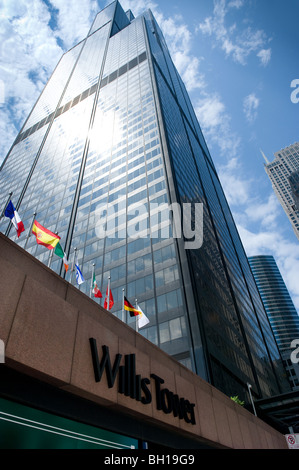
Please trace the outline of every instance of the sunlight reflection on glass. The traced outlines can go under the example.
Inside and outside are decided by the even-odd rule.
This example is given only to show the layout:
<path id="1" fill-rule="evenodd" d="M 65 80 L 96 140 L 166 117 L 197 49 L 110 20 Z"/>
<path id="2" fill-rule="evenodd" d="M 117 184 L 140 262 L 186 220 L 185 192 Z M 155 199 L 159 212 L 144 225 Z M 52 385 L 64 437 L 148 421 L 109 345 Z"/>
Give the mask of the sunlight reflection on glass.
<path id="1" fill-rule="evenodd" d="M 90 138 L 91 144 L 94 149 L 101 147 L 101 149 L 105 148 L 109 148 L 113 144 L 114 146 L 118 144 L 122 139 L 122 135 L 120 126 L 120 122 L 118 116 L 113 111 L 104 112 L 98 108 L 97 113 L 97 117 L 95 122 L 93 128 L 90 133 Z"/>

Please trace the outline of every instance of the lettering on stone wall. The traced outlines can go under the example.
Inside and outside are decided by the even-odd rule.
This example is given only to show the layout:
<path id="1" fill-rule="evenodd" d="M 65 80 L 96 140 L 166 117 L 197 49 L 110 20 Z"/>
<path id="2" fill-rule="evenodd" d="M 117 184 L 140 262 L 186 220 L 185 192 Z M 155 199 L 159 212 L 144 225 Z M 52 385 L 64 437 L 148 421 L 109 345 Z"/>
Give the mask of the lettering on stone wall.
<path id="1" fill-rule="evenodd" d="M 163 387 L 164 380 L 155 374 L 151 374 L 149 378 L 136 374 L 136 354 L 129 354 L 124 356 L 124 365 L 120 365 L 123 354 L 117 354 L 112 365 L 108 346 L 102 346 L 102 357 L 100 361 L 99 357 L 97 343 L 94 338 L 89 338 L 90 343 L 95 381 L 100 382 L 105 371 L 109 389 L 117 385 L 118 392 L 138 401 L 145 405 L 152 403 L 154 395 L 154 401 L 157 409 L 162 411 L 166 414 L 173 414 L 173 416 L 183 420 L 187 423 L 194 425 L 196 424 L 194 411 L 195 405 L 185 398 L 181 398 L 167 388 Z M 152 383 L 154 386 L 154 393 L 152 393 L 151 388 Z"/>

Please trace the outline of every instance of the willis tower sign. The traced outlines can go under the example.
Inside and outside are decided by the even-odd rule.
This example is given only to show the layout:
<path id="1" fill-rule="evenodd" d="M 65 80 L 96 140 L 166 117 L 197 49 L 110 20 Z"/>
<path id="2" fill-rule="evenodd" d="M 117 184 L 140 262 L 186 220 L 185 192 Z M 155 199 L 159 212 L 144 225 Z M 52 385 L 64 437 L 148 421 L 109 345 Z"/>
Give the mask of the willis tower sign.
<path id="1" fill-rule="evenodd" d="M 173 413 L 174 417 L 182 419 L 187 423 L 194 425 L 196 424 L 194 411 L 195 405 L 185 398 L 181 398 L 167 388 L 163 388 L 164 379 L 152 373 L 149 378 L 136 374 L 136 354 L 129 354 L 124 356 L 125 365 L 120 365 L 123 354 L 116 354 L 113 365 L 112 365 L 108 346 L 102 346 L 102 357 L 100 361 L 99 357 L 97 345 L 95 338 L 90 338 L 90 343 L 93 365 L 95 381 L 100 383 L 105 369 L 107 379 L 108 387 L 113 388 L 118 376 L 118 392 L 138 401 L 146 405 L 152 403 L 153 399 L 150 385 L 153 381 L 155 390 L 155 402 L 157 410 L 161 410 L 166 414 Z"/>

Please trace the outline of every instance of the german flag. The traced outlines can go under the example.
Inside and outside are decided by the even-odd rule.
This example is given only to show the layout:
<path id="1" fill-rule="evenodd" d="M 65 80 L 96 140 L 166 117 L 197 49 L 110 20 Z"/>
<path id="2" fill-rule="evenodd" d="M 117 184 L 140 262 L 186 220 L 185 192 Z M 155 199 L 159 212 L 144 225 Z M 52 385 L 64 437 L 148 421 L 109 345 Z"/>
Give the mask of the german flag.
<path id="1" fill-rule="evenodd" d="M 50 250 L 55 248 L 58 243 L 60 239 L 61 238 L 57 235 L 53 233 L 41 225 L 35 220 L 32 228 L 32 232 L 36 237 L 36 239 L 37 243 L 46 247 Z"/>
<path id="2" fill-rule="evenodd" d="M 129 312 L 131 317 L 133 317 L 141 315 L 141 311 L 133 307 L 129 301 L 128 301 L 126 297 L 124 297 L 124 309 Z"/>

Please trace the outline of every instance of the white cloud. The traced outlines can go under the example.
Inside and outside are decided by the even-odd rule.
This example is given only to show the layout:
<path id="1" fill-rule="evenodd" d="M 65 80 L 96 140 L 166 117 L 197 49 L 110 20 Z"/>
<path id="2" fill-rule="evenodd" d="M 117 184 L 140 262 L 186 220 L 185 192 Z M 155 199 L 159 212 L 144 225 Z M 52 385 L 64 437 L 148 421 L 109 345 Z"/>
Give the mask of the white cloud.
<path id="1" fill-rule="evenodd" d="M 123 0 L 121 3 L 124 10 L 131 9 L 134 15 L 137 16 L 146 10 L 151 9 L 164 36 L 170 52 L 173 61 L 188 91 L 200 90 L 206 87 L 204 76 L 199 70 L 202 58 L 195 57 L 191 52 L 192 44 L 194 37 L 193 33 L 184 22 L 182 15 L 172 15 L 165 17 L 161 12 L 157 4 L 151 1 L 139 0 Z"/>
<path id="2" fill-rule="evenodd" d="M 286 239 L 277 231 L 261 230 L 258 228 L 249 230 L 238 224 L 238 230 L 240 234 L 247 256 L 266 255 L 272 255 L 276 262 L 296 308 L 299 312 L 299 286 L 298 282 L 299 262 L 299 246 L 297 242 L 293 243 Z"/>
<path id="3" fill-rule="evenodd" d="M 240 143 L 240 138 L 231 130 L 230 123 L 231 119 L 220 96 L 216 93 L 212 94 L 202 93 L 202 97 L 198 98 L 195 104 L 195 111 L 204 134 L 209 144 L 218 146 L 222 155 L 225 155 L 229 159 L 235 157 L 238 151 Z"/>
<path id="4" fill-rule="evenodd" d="M 188 91 L 190 92 L 194 90 L 203 90 L 206 86 L 205 78 L 203 74 L 199 73 L 200 60 L 196 57 L 186 55 L 186 53 L 178 51 L 178 52 L 174 54 L 173 59 L 176 66 Z"/>
<path id="5" fill-rule="evenodd" d="M 198 101 L 196 108 L 197 113 L 200 119 L 202 126 L 207 129 L 217 127 L 221 125 L 225 117 L 224 115 L 225 107 L 218 95 L 214 94 L 215 95 L 210 95 L 203 98 Z"/>
<path id="6" fill-rule="evenodd" d="M 6 66 L 4 80 L 7 87 L 5 91 L 6 102 L 13 97 L 14 113 L 17 109 L 18 122 L 13 122 L 14 116 L 7 113 L 1 127 L 9 128 L 11 132 L 6 133 L 6 141 L 2 143 L 3 158 L 12 143 L 12 136 L 17 134 L 16 129 L 22 124 L 63 52 L 85 36 L 95 15 L 100 9 L 94 0 L 71 1 L 71 5 L 63 0 L 51 0 L 51 4 L 55 11 L 49 11 L 43 0 L 31 0 L 30 9 L 26 0 L 21 0 L 15 3 L 6 1 L 7 7 L 5 11 L 7 19 L 6 24 L 8 30 L 3 33 L 2 47 L 7 51 L 7 56 L 2 54 L 3 60 L 2 67 Z M 207 96 L 205 78 L 200 71 L 200 64 L 203 59 L 194 56 L 191 52 L 194 36 L 183 20 L 181 16 L 177 15 L 165 17 L 159 10 L 157 4 L 151 1 L 139 0 L 123 0 L 122 5 L 125 11 L 130 8 L 136 17 L 147 8 L 151 8 L 162 30 L 176 66 L 185 84 L 188 91 L 196 90 L 200 92 L 202 97 L 198 104 L 198 109 L 200 120 L 209 134 L 211 141 L 220 145 L 221 152 L 235 155 L 239 140 L 232 136 L 229 126 L 230 119 L 225 110 L 220 98 L 216 99 L 214 95 Z M 55 30 L 50 29 L 51 14 L 55 16 Z M 55 39 L 59 39 L 59 44 L 64 44 L 64 51 L 59 46 Z M 5 112 L 5 106 L 0 109 Z"/>
<path id="7" fill-rule="evenodd" d="M 165 18 L 157 12 L 153 11 L 160 26 L 171 54 L 172 59 L 186 87 L 189 92 L 196 89 L 203 89 L 206 87 L 204 76 L 199 70 L 201 61 L 199 58 L 192 55 L 191 50 L 193 38 L 193 34 L 184 23 L 180 15 L 176 15 L 172 17 Z"/>
<path id="8" fill-rule="evenodd" d="M 209 145 L 216 145 L 219 149 L 221 154 L 231 158 L 237 154 L 240 141 L 239 137 L 232 132 L 230 125 L 231 119 L 220 96 L 216 93 L 208 92 L 208 89 L 204 74 L 200 72 L 200 66 L 205 59 L 201 57 L 195 57 L 192 53 L 193 42 L 195 37 L 193 33 L 187 26 L 180 15 L 174 15 L 166 17 L 160 11 L 157 4 L 151 1 L 147 2 L 144 0 L 123 0 L 122 5 L 125 10 L 130 8 L 135 16 L 143 12 L 147 7 L 151 9 L 162 31 L 170 51 L 171 56 L 176 67 L 184 82 L 189 93 L 193 91 L 197 92 L 193 101 L 195 111 L 207 141 Z M 238 8 L 242 6 L 244 0 L 237 0 L 232 2 L 231 8 Z"/>
<path id="9" fill-rule="evenodd" d="M 55 32 L 56 36 L 62 40 L 64 45 L 67 50 L 83 39 L 87 35 L 95 16 L 100 10 L 96 0 L 91 0 L 69 1 L 61 0 L 50 0 L 50 1 L 54 8 L 58 10 L 57 19 L 57 28 Z"/>
<path id="10" fill-rule="evenodd" d="M 260 102 L 259 98 L 257 98 L 255 94 L 251 92 L 251 94 L 245 97 L 243 103 L 243 108 L 247 121 L 251 123 L 257 118 L 257 112 Z"/>
<path id="11" fill-rule="evenodd" d="M 243 244 L 246 252 L 247 256 L 264 255 L 272 255 L 275 259 L 297 310 L 299 311 L 299 286 L 298 282 L 299 262 L 299 246 L 297 241 L 291 242 L 284 236 L 283 231 L 287 220 L 274 193 L 271 191 L 266 199 L 261 200 L 257 189 L 258 181 L 249 178 L 243 170 L 242 164 L 238 158 L 233 158 L 225 165 L 219 168 L 219 178 L 231 209 Z"/>
<path id="12" fill-rule="evenodd" d="M 292 242 L 287 239 L 283 232 L 287 220 L 274 193 L 270 191 L 267 197 L 261 200 L 257 187 L 260 182 L 248 177 L 243 168 L 241 160 L 236 157 L 231 159 L 224 165 L 220 166 L 218 172 L 219 178 L 238 229 L 243 244 L 246 252 L 247 256 L 264 255 L 272 255 L 275 259 L 298 312 L 299 310 L 299 286 L 298 282 L 299 262 L 299 246 L 297 241 Z"/>
<path id="13" fill-rule="evenodd" d="M 48 24 L 51 17 L 46 5 L 42 0 L 33 0 L 29 3 L 24 0 L 13 1 L 9 0 L 4 0 L 0 23 L 0 42 L 1 46 L 0 63 L 1 78 L 4 84 L 4 101 L 0 107 L 1 148 L 0 161 L 4 158 L 25 119 L 52 71 L 61 55 L 62 51 L 58 45 Z"/>
<path id="14" fill-rule="evenodd" d="M 241 8 L 244 4 L 244 0 L 233 0 L 228 3 L 228 7 L 233 8 L 237 8 L 237 9 Z"/>
<path id="15" fill-rule="evenodd" d="M 267 66 L 271 59 L 272 52 L 271 49 L 263 49 L 256 55 L 260 58 L 262 66 Z"/>
<path id="16" fill-rule="evenodd" d="M 4 98 L 0 104 L 0 117 L 1 143 L 0 164 L 7 153 L 23 123 L 63 53 L 77 42 L 85 37 L 90 27 L 95 15 L 100 9 L 95 0 L 86 0 L 66 2 L 62 0 L 49 0 L 55 11 L 55 17 L 57 21 L 55 31 L 51 29 L 53 10 L 48 8 L 43 0 L 3 0 L 2 5 L 0 24 L 0 69 Z M 65 48 L 61 48 L 59 44 L 64 44 Z"/>
<path id="17" fill-rule="evenodd" d="M 229 205 L 234 207 L 240 210 L 241 207 L 248 204 L 250 200 L 251 192 L 250 186 L 251 182 L 249 179 L 242 176 L 242 170 L 240 162 L 238 158 L 234 157 L 229 160 L 226 165 L 220 166 L 218 173 L 220 181 L 229 204 Z"/>
<path id="18" fill-rule="evenodd" d="M 204 19 L 198 26 L 198 30 L 204 34 L 212 37 L 215 41 L 215 45 L 219 46 L 225 53 L 227 57 L 231 56 L 235 62 L 245 66 L 247 59 L 252 53 L 256 53 L 264 66 L 269 63 L 271 56 L 271 49 L 265 49 L 265 44 L 269 41 L 266 36 L 263 30 L 255 30 L 249 27 L 240 31 L 235 23 L 229 26 L 226 25 L 228 12 L 233 8 L 240 9 L 245 3 L 241 0 L 237 0 L 226 3 L 226 0 L 214 0 L 214 8 L 213 15 Z"/>
<path id="19" fill-rule="evenodd" d="M 245 210 L 245 213 L 250 222 L 256 223 L 258 222 L 262 228 L 266 228 L 269 230 L 277 230 L 277 215 L 279 211 L 280 207 L 279 203 L 274 193 L 271 193 L 268 198 L 265 202 L 261 202 L 255 198 L 253 199 Z"/>
<path id="20" fill-rule="evenodd" d="M 146 9 L 151 9 L 153 13 L 156 17 L 157 19 L 157 13 L 160 14 L 160 11 L 158 11 L 158 5 L 154 1 L 148 0 L 121 0 L 121 5 L 125 12 L 126 11 L 130 8 L 135 17 L 136 17 L 143 13 Z M 109 0 L 107 0 L 106 4 L 110 4 L 112 2 Z"/>
<path id="21" fill-rule="evenodd" d="M 231 119 L 222 98 L 216 93 L 208 93 L 205 78 L 200 72 L 201 58 L 196 57 L 191 53 L 194 36 L 181 17 L 177 15 L 165 17 L 159 10 L 156 2 L 141 0 L 122 0 L 121 4 L 125 10 L 130 8 L 136 17 L 147 8 L 151 8 L 163 32 L 176 66 L 184 81 L 188 90 L 196 90 L 201 93 L 195 105 L 198 118 L 209 144 L 216 144 L 222 154 L 227 156 L 227 164 L 220 168 L 219 175 L 226 195 L 233 209 L 238 210 L 239 230 L 248 254 L 257 254 L 269 251 L 274 254 L 287 284 L 299 308 L 298 268 L 299 262 L 298 245 L 288 243 L 277 230 L 269 230 L 277 225 L 275 200 L 271 196 L 265 201 L 260 201 L 254 197 L 253 183 L 242 172 L 238 155 L 240 140 L 231 130 Z M 17 134 L 17 128 L 24 120 L 58 61 L 64 51 L 58 44 L 56 39 L 67 48 L 71 47 L 85 36 L 96 13 L 101 9 L 95 0 L 83 0 L 79 2 L 72 0 L 49 0 L 56 10 L 57 23 L 54 33 L 49 24 L 52 13 L 42 0 L 3 0 L 2 5 L 0 29 L 1 52 L 0 65 L 1 77 L 4 82 L 4 103 L 0 103 L 0 128 L 2 139 L 0 161 L 5 155 Z M 247 28 L 240 31 L 240 26 L 234 23 L 227 25 L 227 15 L 230 10 L 243 8 L 245 0 L 214 0 L 214 14 L 206 19 L 198 26 L 201 32 L 212 37 L 215 44 L 220 46 L 227 56 L 244 65 L 250 54 L 255 54 L 263 66 L 267 65 L 271 58 L 271 49 L 266 47 L 267 39 L 263 31 Z M 258 109 L 259 101 L 255 94 L 251 94 L 244 100 L 245 110 L 249 119 L 254 118 Z"/>
<path id="22" fill-rule="evenodd" d="M 241 161 L 238 157 L 240 141 L 236 137 L 232 138 L 229 116 L 222 99 L 216 94 L 210 94 L 200 99 L 195 107 L 200 122 L 209 145 L 214 143 L 218 144 L 222 154 L 227 150 L 227 163 L 219 167 L 218 172 L 220 181 L 237 225 L 238 230 L 246 252 L 248 256 L 271 254 L 274 257 L 297 310 L 299 311 L 299 286 L 298 282 L 299 262 L 299 246 L 296 240 L 291 243 L 284 235 L 284 228 L 286 223 L 276 196 L 271 191 L 265 199 L 261 200 L 257 187 L 259 183 L 250 179 L 243 169 Z M 242 0 L 229 1 L 223 0 L 214 0 L 214 14 L 204 19 L 199 26 L 199 30 L 213 40 L 213 47 L 220 47 L 227 57 L 242 65 L 246 65 L 249 56 L 255 55 L 259 60 L 262 66 L 267 66 L 271 59 L 272 50 L 266 46 L 269 41 L 264 32 L 249 27 L 241 29 L 240 24 L 229 23 L 228 13 L 231 8 L 242 8 L 246 3 Z M 243 105 L 243 111 L 249 123 L 253 123 L 257 116 L 260 104 L 260 98 L 253 92 L 244 98 Z"/>

